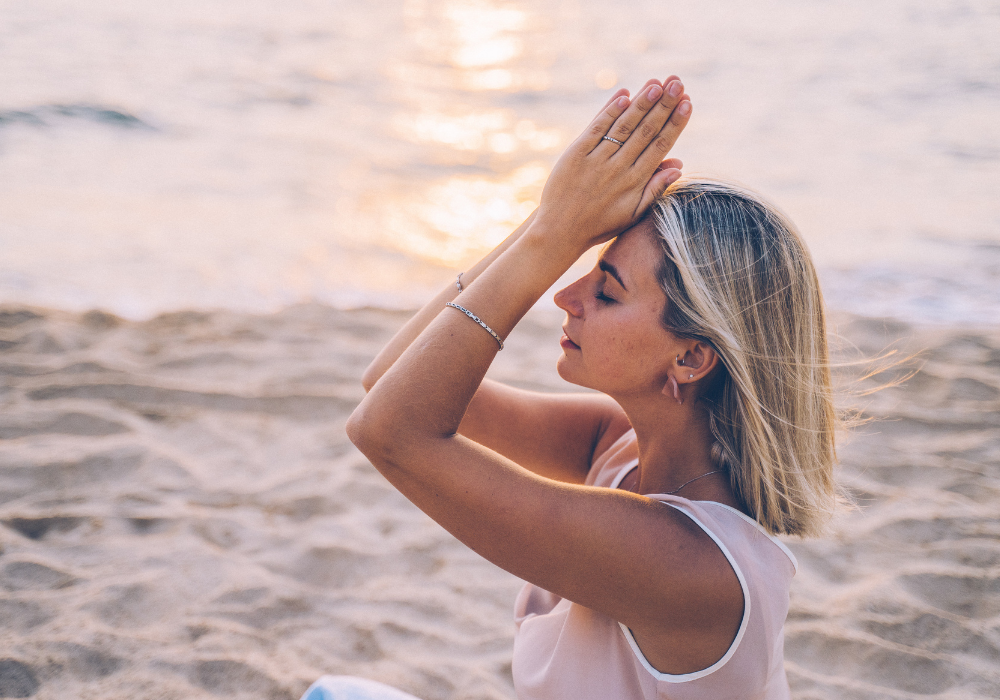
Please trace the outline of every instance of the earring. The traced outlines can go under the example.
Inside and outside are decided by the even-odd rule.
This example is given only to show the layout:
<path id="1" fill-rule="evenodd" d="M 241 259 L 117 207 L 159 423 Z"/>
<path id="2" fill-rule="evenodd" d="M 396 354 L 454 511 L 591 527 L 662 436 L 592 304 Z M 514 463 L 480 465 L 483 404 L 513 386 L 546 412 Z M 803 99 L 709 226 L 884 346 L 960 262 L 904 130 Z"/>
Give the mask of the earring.
<path id="1" fill-rule="evenodd" d="M 676 378 L 672 375 L 669 376 L 669 381 L 671 385 L 674 397 L 678 404 L 683 404 L 683 400 L 680 396 L 679 391 L 679 386 Z"/>
<path id="2" fill-rule="evenodd" d="M 689 379 L 693 379 L 694 377 L 694 375 L 693 374 L 689 374 Z"/>
<path id="3" fill-rule="evenodd" d="M 678 354 L 677 356 L 677 364 L 681 366 L 684 366 L 684 361 Z"/>

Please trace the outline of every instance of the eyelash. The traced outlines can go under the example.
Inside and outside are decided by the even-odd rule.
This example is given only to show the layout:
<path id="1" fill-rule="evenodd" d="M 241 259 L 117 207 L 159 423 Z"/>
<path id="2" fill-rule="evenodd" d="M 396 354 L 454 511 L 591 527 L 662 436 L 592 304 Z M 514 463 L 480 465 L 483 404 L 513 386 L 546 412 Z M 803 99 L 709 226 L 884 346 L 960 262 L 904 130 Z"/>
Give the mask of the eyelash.
<path id="1" fill-rule="evenodd" d="M 595 295 L 595 298 L 605 304 L 616 303 L 616 300 L 606 295 L 602 290 Z"/>

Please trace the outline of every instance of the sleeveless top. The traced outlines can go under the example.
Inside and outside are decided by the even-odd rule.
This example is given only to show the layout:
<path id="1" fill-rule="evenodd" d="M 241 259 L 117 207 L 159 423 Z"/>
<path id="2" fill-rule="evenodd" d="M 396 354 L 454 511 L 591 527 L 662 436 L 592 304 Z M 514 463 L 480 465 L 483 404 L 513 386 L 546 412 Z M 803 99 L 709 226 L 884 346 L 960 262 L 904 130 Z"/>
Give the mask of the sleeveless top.
<path id="1" fill-rule="evenodd" d="M 677 496 L 656 494 L 647 496 L 683 512 L 711 537 L 729 561 L 743 590 L 744 610 L 740 627 L 730 648 L 718 661 L 703 670 L 681 675 L 659 673 L 644 657 L 628 628 L 607 616 L 557 596 L 531 584 L 525 584 L 515 602 L 515 633 L 512 673 L 518 700 L 747 700 L 789 700 L 790 694 L 784 669 L 783 628 L 788 609 L 790 583 L 798 565 L 791 551 L 752 519 L 727 505 L 709 501 L 693 501 Z M 631 430 L 595 460 L 585 483 L 614 489 L 639 462 L 635 434 Z"/>

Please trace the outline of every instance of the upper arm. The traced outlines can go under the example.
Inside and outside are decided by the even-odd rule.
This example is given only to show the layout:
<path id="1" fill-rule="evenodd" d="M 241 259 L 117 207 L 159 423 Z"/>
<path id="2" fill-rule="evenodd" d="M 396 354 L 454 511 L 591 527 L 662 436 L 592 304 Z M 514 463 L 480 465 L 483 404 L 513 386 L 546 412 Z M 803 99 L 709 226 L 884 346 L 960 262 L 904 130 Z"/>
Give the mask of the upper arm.
<path id="1" fill-rule="evenodd" d="M 631 427 L 624 412 L 614 400 L 602 394 L 586 393 L 564 394 L 550 394 L 521 390 L 488 379 L 481 384 L 462 421 L 459 433 L 538 474 L 561 481 L 583 484 L 595 456 L 604 451 Z"/>
<path id="2" fill-rule="evenodd" d="M 461 435 L 402 445 L 390 441 L 360 446 L 382 473 L 410 500 L 469 547 L 502 568 L 549 591 L 616 619 L 638 631 L 673 631 L 697 638 L 719 618 L 728 626 L 742 614 L 742 592 L 723 554 L 687 516 L 658 502 L 624 491 L 562 483 L 538 476 Z"/>

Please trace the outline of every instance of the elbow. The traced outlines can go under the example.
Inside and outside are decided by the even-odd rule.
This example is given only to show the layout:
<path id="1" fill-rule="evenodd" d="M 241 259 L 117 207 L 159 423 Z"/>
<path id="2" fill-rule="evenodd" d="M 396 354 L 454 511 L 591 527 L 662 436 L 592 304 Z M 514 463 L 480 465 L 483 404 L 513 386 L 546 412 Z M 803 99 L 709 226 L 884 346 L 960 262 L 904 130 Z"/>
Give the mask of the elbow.
<path id="1" fill-rule="evenodd" d="M 362 385 L 366 393 L 372 389 L 379 378 L 381 374 L 375 369 L 373 362 L 365 371 L 361 378 Z"/>
<path id="2" fill-rule="evenodd" d="M 435 443 L 437 436 L 408 424 L 408 411 L 399 411 L 394 407 L 386 406 L 379 401 L 378 392 L 366 396 L 346 421 L 345 431 L 352 444 L 386 477 L 390 472 L 409 471 L 411 465 Z"/>
<path id="3" fill-rule="evenodd" d="M 381 470 L 381 465 L 394 460 L 394 448 L 404 441 L 395 428 L 397 421 L 377 404 L 373 405 L 367 397 L 352 413 L 345 426 L 347 436 L 357 449 L 367 457 L 371 463 Z"/>
<path id="4" fill-rule="evenodd" d="M 407 471 L 408 457 L 413 457 L 406 449 L 402 449 L 388 419 L 375 407 L 366 406 L 364 400 L 348 419 L 345 429 L 347 436 L 354 445 L 382 475 L 391 480 L 395 478 L 394 474 Z"/>
<path id="5" fill-rule="evenodd" d="M 351 414 L 345 426 L 345 431 L 350 441 L 363 453 L 367 456 L 374 448 L 378 433 L 373 424 L 373 418 L 363 401 Z M 366 390 L 370 387 L 366 386 Z"/>

